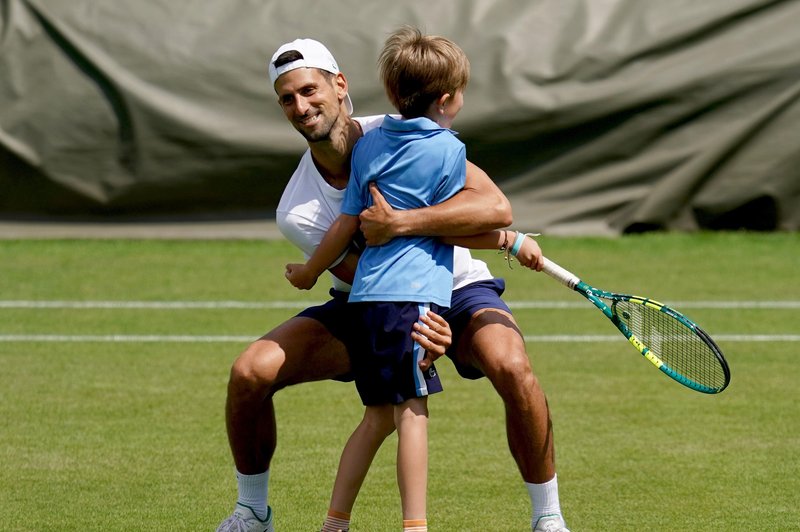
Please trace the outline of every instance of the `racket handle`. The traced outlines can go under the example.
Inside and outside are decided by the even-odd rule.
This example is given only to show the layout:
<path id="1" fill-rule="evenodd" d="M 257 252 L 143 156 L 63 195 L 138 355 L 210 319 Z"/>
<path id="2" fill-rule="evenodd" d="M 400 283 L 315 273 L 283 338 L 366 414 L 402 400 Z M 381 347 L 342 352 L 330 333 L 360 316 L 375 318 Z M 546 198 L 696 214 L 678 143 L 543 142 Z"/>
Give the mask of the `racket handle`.
<path id="1" fill-rule="evenodd" d="M 544 264 L 542 271 L 569 288 L 574 289 L 577 284 L 580 283 L 580 278 L 547 258 L 543 256 Z"/>

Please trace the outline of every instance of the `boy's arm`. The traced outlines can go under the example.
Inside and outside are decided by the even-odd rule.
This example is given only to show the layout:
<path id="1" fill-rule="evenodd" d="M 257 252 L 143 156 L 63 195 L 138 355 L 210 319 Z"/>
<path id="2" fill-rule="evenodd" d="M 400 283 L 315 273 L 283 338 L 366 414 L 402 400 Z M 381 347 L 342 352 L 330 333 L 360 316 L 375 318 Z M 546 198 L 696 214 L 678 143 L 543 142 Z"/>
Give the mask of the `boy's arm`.
<path id="1" fill-rule="evenodd" d="M 537 271 L 541 271 L 544 263 L 542 252 L 537 242 L 531 236 L 512 230 L 498 230 L 470 236 L 446 237 L 439 238 L 443 242 L 451 245 L 474 249 L 497 249 L 505 253 L 506 257 L 515 256 L 521 265 L 528 267 Z"/>
<path id="2" fill-rule="evenodd" d="M 341 214 L 334 222 L 328 230 L 319 245 L 305 264 L 287 264 L 285 276 L 296 287 L 302 289 L 309 289 L 314 286 L 319 276 L 339 257 L 349 244 L 359 225 L 358 217 L 349 215 Z"/>
<path id="3" fill-rule="evenodd" d="M 361 228 L 368 245 L 382 245 L 397 236 L 459 236 L 472 235 L 508 226 L 513 222 L 510 204 L 505 196 L 482 169 L 467 161 L 465 187 L 451 198 L 439 204 L 424 208 L 405 210 L 395 210 L 387 203 L 374 184 L 369 184 L 374 204 L 360 214 Z"/>

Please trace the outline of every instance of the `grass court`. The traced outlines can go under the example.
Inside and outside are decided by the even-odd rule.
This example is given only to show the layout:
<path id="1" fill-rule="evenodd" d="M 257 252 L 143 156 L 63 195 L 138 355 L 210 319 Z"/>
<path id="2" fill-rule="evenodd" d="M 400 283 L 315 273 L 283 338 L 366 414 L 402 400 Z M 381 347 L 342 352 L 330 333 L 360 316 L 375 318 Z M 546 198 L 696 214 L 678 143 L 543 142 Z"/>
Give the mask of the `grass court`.
<path id="1" fill-rule="evenodd" d="M 310 304 L 326 299 L 325 279 L 311 292 L 298 292 L 283 279 L 283 265 L 302 257 L 285 241 L 23 240 L 0 242 L 0 520 L 5 531 L 212 530 L 231 510 L 237 494 L 224 426 L 225 391 L 230 364 L 247 343 Z M 800 385 L 797 357 L 800 346 L 800 237 L 795 233 L 655 233 L 617 238 L 539 238 L 545 254 L 597 288 L 651 297 L 681 310 L 712 335 L 725 353 L 733 373 L 730 387 L 717 397 L 695 393 L 668 379 L 642 358 L 589 302 L 544 275 L 517 267 L 509 271 L 500 255 L 490 252 L 474 253 L 507 281 L 506 296 L 524 333 L 533 366 L 547 394 L 554 422 L 561 504 L 572 531 L 800 530 Z M 445 359 L 438 364 L 446 392 L 431 398 L 429 527 L 439 531 L 530 531 L 530 502 L 506 445 L 502 404 L 487 381 L 463 381 Z M 270 498 L 279 532 L 318 530 L 325 514 L 339 453 L 363 411 L 353 385 L 322 381 L 283 390 L 275 397 L 280 435 L 270 477 Z M 352 532 L 398 531 L 400 516 L 394 466 L 395 440 L 390 438 L 378 455 L 353 514 Z"/>

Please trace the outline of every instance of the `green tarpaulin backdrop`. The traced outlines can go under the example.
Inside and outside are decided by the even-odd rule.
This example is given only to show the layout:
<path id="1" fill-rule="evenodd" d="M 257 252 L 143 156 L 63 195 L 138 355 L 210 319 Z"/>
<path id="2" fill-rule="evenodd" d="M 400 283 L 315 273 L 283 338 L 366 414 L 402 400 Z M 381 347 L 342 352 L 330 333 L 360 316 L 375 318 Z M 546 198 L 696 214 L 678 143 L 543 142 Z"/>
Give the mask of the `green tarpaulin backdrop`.
<path id="1" fill-rule="evenodd" d="M 465 49 L 473 67 L 464 110 L 455 123 L 472 161 L 488 171 L 512 200 L 516 227 L 558 234 L 611 234 L 652 229 L 740 228 L 797 230 L 800 226 L 800 0 L 579 0 L 249 1 L 145 0 L 134 2 L 90 0 L 0 0 L 0 217 L 44 215 L 241 212 L 271 213 L 305 143 L 283 118 L 267 76 L 267 61 L 279 44 L 297 37 L 313 37 L 329 45 L 348 79 L 357 115 L 392 112 L 377 80 L 376 57 L 387 34 L 404 23 L 450 37 Z"/>

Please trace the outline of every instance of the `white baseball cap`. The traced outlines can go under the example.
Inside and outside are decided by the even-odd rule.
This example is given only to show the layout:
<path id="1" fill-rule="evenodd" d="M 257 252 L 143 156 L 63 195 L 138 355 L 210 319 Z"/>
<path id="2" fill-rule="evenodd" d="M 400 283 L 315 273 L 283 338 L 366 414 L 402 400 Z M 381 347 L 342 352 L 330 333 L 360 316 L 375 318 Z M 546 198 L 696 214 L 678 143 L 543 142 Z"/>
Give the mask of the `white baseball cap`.
<path id="1" fill-rule="evenodd" d="M 269 63 L 269 76 L 273 85 L 279 76 L 285 73 L 298 68 L 318 68 L 334 74 L 340 73 L 338 65 L 330 51 L 321 42 L 311 39 L 297 39 L 279 47 L 272 57 Z M 279 56 L 288 51 L 296 51 L 303 57 L 277 67 L 273 64 Z M 352 114 L 353 106 L 349 94 L 345 94 L 345 103 L 348 113 Z"/>

